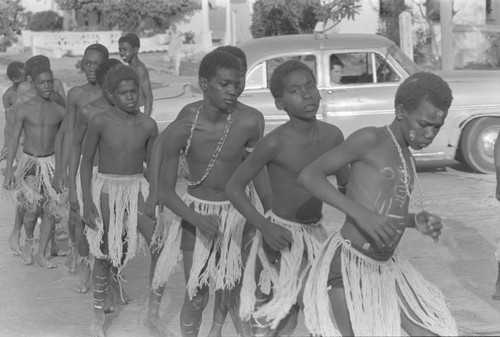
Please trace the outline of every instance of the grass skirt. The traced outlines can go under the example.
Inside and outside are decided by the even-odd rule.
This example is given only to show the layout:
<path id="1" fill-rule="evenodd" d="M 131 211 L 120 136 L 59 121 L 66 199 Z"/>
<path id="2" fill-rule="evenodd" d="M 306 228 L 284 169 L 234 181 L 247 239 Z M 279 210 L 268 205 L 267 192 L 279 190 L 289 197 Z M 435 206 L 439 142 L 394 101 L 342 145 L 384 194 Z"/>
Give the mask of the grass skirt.
<path id="1" fill-rule="evenodd" d="M 241 293 L 240 317 L 247 321 L 252 315 L 255 319 L 264 318 L 269 322 L 271 328 L 275 329 L 279 323 L 289 312 L 291 308 L 297 301 L 298 295 L 303 285 L 304 279 L 312 264 L 314 258 L 320 250 L 321 245 L 327 236 L 326 230 L 321 222 L 314 224 L 301 224 L 279 218 L 270 211 L 265 215 L 273 222 L 289 230 L 293 237 L 293 243 L 290 248 L 282 249 L 279 271 L 268 259 L 263 247 L 262 235 L 260 231 L 256 233 L 245 269 Z M 264 267 L 259 277 L 259 284 L 261 291 L 265 294 L 269 294 L 273 285 L 273 297 L 270 301 L 259 308 L 255 308 L 256 298 L 256 290 L 255 269 L 257 257 Z M 308 260 L 303 261 L 304 257 Z"/>
<path id="2" fill-rule="evenodd" d="M 96 228 L 85 227 L 85 232 L 89 245 L 90 252 L 94 257 L 102 259 L 110 259 L 113 265 L 118 268 L 120 273 L 130 259 L 134 257 L 139 248 L 140 237 L 137 232 L 138 212 L 138 196 L 142 193 L 143 199 L 147 198 L 149 187 L 148 183 L 142 174 L 130 175 L 128 176 L 97 173 L 93 176 L 92 185 L 92 198 L 99 214 L 99 219 L 96 220 Z M 101 193 L 105 193 L 109 195 L 109 208 L 110 212 L 109 225 L 107 236 L 107 243 L 108 255 L 104 254 L 101 249 L 101 245 L 103 242 L 104 229 L 102 220 L 101 199 Z M 128 244 L 126 256 L 122 264 L 123 247 L 124 241 Z"/>
<path id="3" fill-rule="evenodd" d="M 451 314 L 439 289 L 434 285 L 426 280 L 407 260 L 397 249 L 389 261 L 377 261 L 368 257 L 351 247 L 350 242 L 343 239 L 340 233 L 336 233 L 325 242 L 321 252 L 314 263 L 304 290 L 304 308 L 305 323 L 310 332 L 317 336 L 341 336 L 330 317 L 328 289 L 327 285 L 330 266 L 336 250 L 341 246 L 341 268 L 347 306 L 354 335 L 359 336 L 402 336 L 400 315 L 401 309 L 413 323 L 434 333 L 443 336 L 456 336 L 458 332 L 456 323 Z"/>
<path id="4" fill-rule="evenodd" d="M 54 155 L 47 157 L 36 157 L 23 153 L 18 157 L 17 166 L 14 172 L 16 185 L 14 189 L 9 192 L 9 196 L 27 212 L 35 212 L 42 204 L 44 212 L 55 217 L 58 220 L 67 214 L 67 205 L 65 196 L 54 189 L 52 182 L 55 170 L 55 159 Z"/>
<path id="5" fill-rule="evenodd" d="M 193 256 L 193 261 L 187 286 L 187 290 L 190 298 L 194 297 L 201 286 L 208 285 L 210 278 L 214 281 L 215 289 L 232 289 L 241 278 L 242 264 L 241 248 L 242 236 L 246 220 L 232 205 L 229 201 L 210 201 L 202 200 L 187 194 L 182 199 L 187 205 L 193 207 L 195 212 L 204 215 L 215 215 L 219 217 L 221 225 L 220 230 L 221 234 L 213 241 L 207 238 L 197 229 Z M 181 218 L 176 216 L 169 228 L 165 243 L 157 264 L 152 284 L 153 290 L 165 285 L 182 257 L 180 248 L 182 235 Z M 165 211 L 159 216 L 159 221 L 167 229 Z"/>

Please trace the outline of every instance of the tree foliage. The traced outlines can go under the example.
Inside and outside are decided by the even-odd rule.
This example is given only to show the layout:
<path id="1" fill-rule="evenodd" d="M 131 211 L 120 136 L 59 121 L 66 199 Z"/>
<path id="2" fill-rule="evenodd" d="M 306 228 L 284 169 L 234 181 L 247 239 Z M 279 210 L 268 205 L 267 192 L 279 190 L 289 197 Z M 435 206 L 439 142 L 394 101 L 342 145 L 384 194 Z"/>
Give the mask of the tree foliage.
<path id="1" fill-rule="evenodd" d="M 57 13 L 53 11 L 40 11 L 42 12 L 37 12 L 32 15 L 29 23 L 28 28 L 33 31 L 57 31 L 62 30 L 63 24 L 63 18 Z"/>
<path id="2" fill-rule="evenodd" d="M 380 16 L 379 34 L 384 36 L 396 43 L 398 45 L 400 44 L 399 21 L 399 16 L 402 12 L 410 10 L 410 8 L 406 6 L 404 0 L 380 0 L 379 14 Z"/>
<path id="3" fill-rule="evenodd" d="M 265 36 L 312 33 L 318 21 L 326 22 L 330 18 L 336 26 L 343 18 L 353 19 L 358 12 L 360 0 L 258 0 L 254 2 L 251 28 L 251 32 L 254 38 Z"/>
<path id="4" fill-rule="evenodd" d="M 17 40 L 17 35 L 20 31 L 22 27 L 23 23 L 22 16 L 24 9 L 21 4 L 21 0 L 5 0 L 0 2 L 0 51 L 5 51 L 7 47 Z"/>

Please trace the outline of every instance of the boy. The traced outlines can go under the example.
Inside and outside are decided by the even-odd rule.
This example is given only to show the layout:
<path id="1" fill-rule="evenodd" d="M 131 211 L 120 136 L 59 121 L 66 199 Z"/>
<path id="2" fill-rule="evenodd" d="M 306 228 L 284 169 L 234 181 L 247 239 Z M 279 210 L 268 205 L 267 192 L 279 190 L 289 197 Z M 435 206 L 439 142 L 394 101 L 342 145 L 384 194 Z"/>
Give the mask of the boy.
<path id="1" fill-rule="evenodd" d="M 56 140 L 56 175 L 54 179 L 54 186 L 60 190 L 66 188 L 67 182 L 67 171 L 68 159 L 73 142 L 75 124 L 77 111 L 85 105 L 97 99 L 102 96 L 102 91 L 96 79 L 96 69 L 102 61 L 109 58 L 109 53 L 106 47 L 100 44 L 92 44 L 85 49 L 83 58 L 81 63 L 81 67 L 87 79 L 87 83 L 71 88 L 68 93 L 68 98 L 66 108 L 66 116 L 63 124 L 58 133 Z M 70 246 L 71 250 L 65 265 L 69 272 L 72 274 L 76 273 L 76 265 L 78 260 L 75 239 L 75 227 L 74 216 L 68 219 L 68 229 L 70 240 Z"/>
<path id="2" fill-rule="evenodd" d="M 5 92 L 2 97 L 3 104 L 4 108 L 6 121 L 4 129 L 4 145 L 1 151 L 0 156 L 0 161 L 6 160 L 7 152 L 7 143 L 11 136 L 11 132 L 14 121 L 13 118 L 12 109 L 14 102 L 16 91 L 20 83 L 26 81 L 26 76 L 24 70 L 24 65 L 22 62 L 12 61 L 7 67 L 7 75 L 12 84 Z"/>
<path id="3" fill-rule="evenodd" d="M 169 230 L 167 239 L 158 263 L 153 281 L 153 288 L 158 290 L 158 308 L 162 289 L 173 271 L 182 251 L 187 288 L 181 313 L 181 331 L 183 336 L 198 336 L 203 311 L 209 299 L 208 287 L 209 279 L 213 279 L 216 290 L 231 289 L 240 281 L 242 267 L 241 246 L 246 221 L 234 208 L 227 199 L 224 188 L 230 176 L 241 162 L 244 156 L 246 148 L 252 148 L 262 136 L 261 123 L 256 115 L 235 108 L 240 82 L 240 63 L 235 57 L 225 52 L 213 51 L 203 57 L 199 71 L 199 84 L 204 93 L 202 106 L 191 105 L 190 112 L 170 125 L 164 130 L 155 144 L 150 169 L 150 195 L 147 202 L 147 213 L 153 217 L 159 200 L 177 215 Z M 181 199 L 175 191 L 180 151 L 184 151 L 189 169 L 188 193 Z M 160 188 L 160 168 L 162 184 Z"/>
<path id="4" fill-rule="evenodd" d="M 55 166 L 54 157 L 56 135 L 65 114 L 63 107 L 50 99 L 53 92 L 53 77 L 52 72 L 47 66 L 39 65 L 32 69 L 31 75 L 37 96 L 19 106 L 16 112 L 12 135 L 12 141 L 9 142 L 4 187 L 10 189 L 15 189 L 18 203 L 26 211 L 25 222 L 26 239 L 23 251 L 23 262 L 28 265 L 33 263 L 33 233 L 38 217 L 42 217 L 41 228 L 41 236 L 38 251 L 35 257 L 36 264 L 46 268 L 56 268 L 55 264 L 50 263 L 45 257 L 45 251 L 54 228 L 56 217 L 60 217 L 64 212 L 61 197 L 52 186 L 52 180 Z M 25 136 L 23 154 L 18 160 L 15 172 L 13 170 L 13 163 L 21 134 L 24 130 Z"/>
<path id="5" fill-rule="evenodd" d="M 81 178 L 83 205 L 83 221 L 87 227 L 85 231 L 90 251 L 95 258 L 92 279 L 94 290 L 94 318 L 90 327 L 90 336 L 105 336 L 104 329 L 105 317 L 104 302 L 108 288 L 110 266 L 118 267 L 118 278 L 128 262 L 137 253 L 139 240 L 137 229 L 150 245 L 154 229 L 154 223 L 143 213 L 144 199 L 147 195 L 148 184 L 144 176 L 144 162 L 149 162 L 152 146 L 158 132 L 155 121 L 146 115 L 139 113 L 137 106 L 139 95 L 139 80 L 134 70 L 129 66 L 119 65 L 108 71 L 106 81 L 114 106 L 109 111 L 95 115 L 88 125 L 81 164 Z M 156 259 L 153 244 L 151 244 L 151 277 L 154 270 Z M 94 156 L 99 150 L 98 172 L 93 176 Z"/>
<path id="6" fill-rule="evenodd" d="M 140 47 L 140 39 L 135 33 L 128 33 L 119 38 L 119 52 L 123 61 L 129 64 L 137 73 L 140 83 L 140 93 L 139 106 L 142 112 L 148 116 L 152 117 L 153 99 L 152 89 L 151 86 L 148 69 L 143 62 L 139 60 L 138 52 Z"/>
<path id="7" fill-rule="evenodd" d="M 258 333 L 282 335 L 291 334 L 297 322 L 298 309 L 296 305 L 304 278 L 321 242 L 326 238 L 326 232 L 321 222 L 322 216 L 322 203 L 297 183 L 298 176 L 302 169 L 329 149 L 343 142 L 343 135 L 337 127 L 316 120 L 316 114 L 320 106 L 320 97 L 314 74 L 309 67 L 298 61 L 286 61 L 274 70 L 270 82 L 270 89 L 278 109 L 286 111 L 290 118 L 288 122 L 274 130 L 263 138 L 250 155 L 233 174 L 226 187 L 226 193 L 233 204 L 258 231 L 254 240 L 246 266 L 241 293 L 240 315 L 244 318 L 264 319 L 260 326 L 268 325 L 276 332 L 263 330 Z M 244 187 L 262 168 L 267 168 L 272 192 L 272 208 L 265 216 L 258 212 L 244 193 Z M 255 309 L 255 266 L 257 254 L 264 269 L 260 276 L 260 284 L 264 287 L 263 292 L 269 294 L 270 281 L 273 283 L 273 294 L 269 302 Z M 343 185 L 347 180 L 348 168 L 340 169 L 336 175 L 338 183 Z"/>
<path id="8" fill-rule="evenodd" d="M 340 231 L 329 238 L 318 255 L 309 276 L 304 293 L 306 326 L 315 335 L 339 335 L 328 316 L 328 295 L 331 302 L 335 319 L 341 335 L 371 336 L 402 335 L 401 327 L 410 335 L 457 335 L 457 327 L 439 289 L 423 278 L 396 249 L 405 229 L 410 226 L 438 240 L 442 227 L 440 218 L 423 210 L 423 199 L 416 200 L 421 210 L 418 214 L 409 214 L 409 205 L 413 198 L 410 193 L 414 187 L 421 192 L 413 158 L 409 148 L 419 150 L 431 144 L 443 124 L 452 101 L 452 93 L 446 82 L 434 73 L 419 72 L 410 76 L 398 88 L 395 99 L 395 118 L 391 124 L 383 127 L 367 127 L 354 132 L 343 144 L 331 150 L 304 170 L 299 179 L 314 196 L 346 213 L 346 219 Z M 345 165 L 350 165 L 351 171 L 346 196 L 341 193 L 327 182 L 327 176 Z"/>
<path id="9" fill-rule="evenodd" d="M 500 133 L 495 143 L 494 150 L 494 158 L 496 174 L 497 183 L 496 188 L 496 199 L 500 201 L 500 143 L 499 138 L 500 140 Z M 498 273 L 496 282 L 495 287 L 495 291 L 492 297 L 495 300 L 500 300 L 500 242 L 497 246 L 497 249 L 495 253 L 495 256 L 498 262 Z"/>
<path id="10" fill-rule="evenodd" d="M 248 334 L 243 331 L 245 329 L 249 330 L 249 327 L 244 324 L 239 317 L 238 311 L 239 309 L 239 297 L 240 285 L 239 283 L 232 290 L 219 290 L 215 292 L 214 309 L 213 321 L 209 336 L 220 336 L 228 311 L 230 311 L 232 320 L 238 335 L 242 336 Z M 221 46 L 215 49 L 215 51 L 225 52 L 230 54 L 237 58 L 240 63 L 241 68 L 240 73 L 240 83 L 236 94 L 238 98 L 244 90 L 246 80 L 247 62 L 245 53 L 239 47 L 229 46 Z M 234 109 L 247 113 L 252 114 L 258 119 L 262 133 L 265 126 L 264 118 L 261 112 L 237 100 Z M 270 193 L 269 183 L 267 178 L 267 174 L 263 174 L 263 179 L 257 179 L 254 184 L 257 194 L 265 199 L 269 199 Z M 203 104 L 203 100 L 186 105 L 178 114 L 176 120 L 182 119 L 194 109 L 198 109 Z M 243 263 L 245 263 L 248 251 L 244 250 L 250 246 L 245 244 L 247 240 L 243 240 Z M 254 233 L 253 228 L 249 227 L 247 233 L 248 240 L 253 237 Z M 263 200 L 265 210 L 268 210 L 270 206 L 270 200 Z M 185 161 L 185 156 L 181 156 L 180 160 Z M 250 154 L 246 150 L 244 157 Z"/>
<path id="11" fill-rule="evenodd" d="M 73 143 L 71 148 L 68 169 L 68 187 L 70 207 L 70 216 L 68 222 L 73 224 L 73 234 L 70 230 L 70 237 L 72 240 L 72 245 L 76 246 L 77 250 L 70 266 L 73 270 L 77 270 L 77 262 L 81 261 L 79 273 L 79 281 L 77 287 L 77 291 L 83 293 L 87 292 L 90 287 L 90 266 L 88 258 L 89 253 L 87 240 L 83 234 L 83 225 L 80 218 L 81 190 L 80 177 L 77 173 L 80 162 L 82 149 L 82 143 L 87 131 L 88 124 L 92 117 L 98 114 L 103 113 L 112 109 L 111 99 L 106 89 L 105 79 L 108 71 L 115 66 L 121 64 L 120 60 L 112 59 L 108 59 L 100 62 L 95 71 L 96 82 L 103 94 L 97 99 L 77 110 L 76 115 L 75 126 L 73 134 Z"/>

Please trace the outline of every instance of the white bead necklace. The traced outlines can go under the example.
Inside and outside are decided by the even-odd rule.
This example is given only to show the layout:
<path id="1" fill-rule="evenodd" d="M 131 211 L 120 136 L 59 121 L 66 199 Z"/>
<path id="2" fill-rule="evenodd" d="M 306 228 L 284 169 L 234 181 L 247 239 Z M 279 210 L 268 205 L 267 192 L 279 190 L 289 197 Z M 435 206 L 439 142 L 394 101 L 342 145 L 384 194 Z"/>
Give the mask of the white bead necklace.
<path id="1" fill-rule="evenodd" d="M 419 195 L 418 202 L 413 199 L 410 189 L 410 176 L 406 162 L 401 148 L 394 135 L 392 131 L 388 125 L 385 126 L 391 138 L 397 149 L 402 165 L 402 169 L 403 181 L 405 188 L 405 192 L 409 199 L 413 203 L 422 210 L 424 209 L 424 203 L 423 190 L 418 177 L 415 164 L 415 160 L 410 152 L 410 161 L 412 169 L 412 173 L 414 178 L 414 186 L 418 191 Z"/>

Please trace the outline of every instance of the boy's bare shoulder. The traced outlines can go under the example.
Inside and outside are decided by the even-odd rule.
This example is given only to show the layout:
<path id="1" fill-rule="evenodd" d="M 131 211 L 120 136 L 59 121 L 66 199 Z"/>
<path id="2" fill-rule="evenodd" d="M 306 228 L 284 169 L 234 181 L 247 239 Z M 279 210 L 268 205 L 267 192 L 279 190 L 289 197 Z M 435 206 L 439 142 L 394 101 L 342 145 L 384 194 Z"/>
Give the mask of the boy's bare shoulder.
<path id="1" fill-rule="evenodd" d="M 203 103 L 203 100 L 199 100 L 188 104 L 183 107 L 179 112 L 175 120 L 177 121 L 178 120 L 183 119 L 187 117 L 194 116 Z"/>
<path id="2" fill-rule="evenodd" d="M 357 130 L 347 137 L 346 141 L 355 145 L 356 146 L 361 146 L 367 149 L 372 149 L 378 145 L 381 142 L 383 135 L 380 127 L 365 127 Z"/>
<path id="3" fill-rule="evenodd" d="M 84 90 L 85 84 L 81 85 L 80 85 L 72 87 L 68 92 L 67 97 L 70 98 L 74 99 L 79 97 L 85 90 L 85 88 Z M 56 90 L 55 92 L 57 92 Z"/>
<path id="4" fill-rule="evenodd" d="M 12 105 L 15 98 L 16 90 L 12 84 L 6 91 L 5 91 L 2 97 L 4 108 L 10 108 L 10 105 Z"/>

